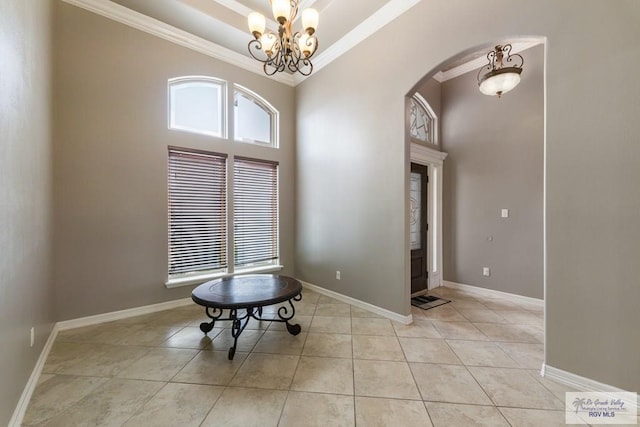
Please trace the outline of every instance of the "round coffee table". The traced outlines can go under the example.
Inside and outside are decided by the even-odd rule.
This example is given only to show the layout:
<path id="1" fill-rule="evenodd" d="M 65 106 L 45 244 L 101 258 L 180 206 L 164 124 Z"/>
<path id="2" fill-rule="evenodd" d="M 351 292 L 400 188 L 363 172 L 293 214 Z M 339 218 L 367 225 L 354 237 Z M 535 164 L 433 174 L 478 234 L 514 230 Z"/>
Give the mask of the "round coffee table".
<path id="1" fill-rule="evenodd" d="M 236 350 L 238 338 L 247 325 L 250 318 L 267 321 L 284 322 L 289 333 L 295 336 L 299 334 L 301 330 L 300 325 L 290 323 L 295 314 L 295 308 L 292 301 L 300 301 L 302 297 L 302 284 L 297 280 L 286 276 L 259 274 L 223 278 L 204 283 L 193 290 L 191 299 L 196 303 L 205 307 L 205 313 L 212 321 L 200 323 L 200 330 L 206 334 L 211 331 L 217 321 L 232 321 L 231 331 L 234 342 L 228 353 L 229 360 L 233 359 Z M 262 317 L 262 307 L 280 303 L 286 301 L 290 304 L 279 307 L 277 311 L 278 318 L 269 319 Z M 224 310 L 228 310 L 228 317 L 223 317 Z"/>

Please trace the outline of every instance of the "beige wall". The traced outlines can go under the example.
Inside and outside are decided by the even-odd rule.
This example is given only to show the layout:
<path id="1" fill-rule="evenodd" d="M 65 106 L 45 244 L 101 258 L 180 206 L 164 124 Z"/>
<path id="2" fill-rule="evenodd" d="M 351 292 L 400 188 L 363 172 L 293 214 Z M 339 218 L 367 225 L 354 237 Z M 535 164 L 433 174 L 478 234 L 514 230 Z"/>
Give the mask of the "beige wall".
<path id="1" fill-rule="evenodd" d="M 408 187 L 409 158 L 404 129 L 404 96 L 425 75 L 447 59 L 466 50 L 517 35 L 547 36 L 546 161 L 547 268 L 546 287 L 546 362 L 551 366 L 626 389 L 640 390 L 640 340 L 634 329 L 640 322 L 637 258 L 640 251 L 640 194 L 636 189 L 640 176 L 640 146 L 637 142 L 640 126 L 637 116 L 640 86 L 632 70 L 640 67 L 640 52 L 636 45 L 640 37 L 640 1 L 623 0 L 613 3 L 599 0 L 531 1 L 497 0 L 491 3 L 455 0 L 444 2 L 423 1 L 300 85 L 297 94 L 298 110 L 296 267 L 302 279 L 403 314 L 409 314 Z M 343 281 L 335 281 L 336 269 L 342 270 Z"/>
<path id="2" fill-rule="evenodd" d="M 43 0 L 9 0 L 0 2 L 0 250 L 0 387 L 0 425 L 7 425 L 51 329 L 53 321 L 53 292 L 51 274 L 51 210 L 50 83 L 50 2 Z M 35 345 L 30 347 L 30 327 L 35 327 Z"/>
<path id="3" fill-rule="evenodd" d="M 500 99 L 484 95 L 478 91 L 476 70 L 442 83 L 442 149 L 448 153 L 444 168 L 443 213 L 444 280 L 537 298 L 543 298 L 543 200 L 544 90 L 543 85 L 544 47 L 540 45 L 522 52 L 524 67 L 521 84 Z M 483 266 L 491 268 L 491 276 L 485 277 L 482 273 Z M 501 208 L 509 209 L 509 218 L 501 218 Z"/>
<path id="4" fill-rule="evenodd" d="M 280 245 L 283 274 L 293 274 L 294 194 L 294 89 L 186 49 L 65 3 L 57 2 L 55 10 L 55 46 L 57 58 L 54 79 L 55 100 L 55 273 L 57 321 L 188 297 L 194 285 L 170 290 L 164 286 L 167 276 L 167 145 L 186 147 L 280 161 Z M 167 129 L 167 79 L 186 75 L 213 76 L 240 84 L 260 94 L 281 112 L 280 149 L 275 150 Z"/>

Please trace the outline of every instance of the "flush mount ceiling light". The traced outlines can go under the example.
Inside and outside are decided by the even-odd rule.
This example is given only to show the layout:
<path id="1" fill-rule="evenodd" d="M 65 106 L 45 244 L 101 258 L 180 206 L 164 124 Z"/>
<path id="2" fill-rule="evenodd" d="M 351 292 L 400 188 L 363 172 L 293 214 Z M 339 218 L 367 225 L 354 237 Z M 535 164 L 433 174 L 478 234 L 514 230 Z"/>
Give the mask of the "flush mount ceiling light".
<path id="1" fill-rule="evenodd" d="M 299 0 L 270 0 L 274 17 L 279 25 L 277 34 L 270 31 L 265 32 L 266 22 L 265 16 L 257 12 L 250 13 L 248 17 L 249 28 L 255 39 L 250 41 L 248 45 L 249 52 L 253 58 L 263 63 L 264 74 L 271 75 L 282 71 L 298 72 L 305 76 L 310 75 L 313 70 L 313 65 L 310 60 L 318 48 L 318 41 L 314 34 L 317 28 L 319 17 L 318 12 L 314 9 L 305 9 L 301 14 L 302 31 L 293 33 L 292 25 L 297 16 Z"/>
<path id="2" fill-rule="evenodd" d="M 503 46 L 497 45 L 494 50 L 487 53 L 488 64 L 479 70 L 477 78 L 480 91 L 486 95 L 502 97 L 501 95 L 510 91 L 518 85 L 521 79 L 520 75 L 522 71 L 524 60 L 522 56 L 518 54 L 511 54 L 512 46 L 508 44 Z"/>

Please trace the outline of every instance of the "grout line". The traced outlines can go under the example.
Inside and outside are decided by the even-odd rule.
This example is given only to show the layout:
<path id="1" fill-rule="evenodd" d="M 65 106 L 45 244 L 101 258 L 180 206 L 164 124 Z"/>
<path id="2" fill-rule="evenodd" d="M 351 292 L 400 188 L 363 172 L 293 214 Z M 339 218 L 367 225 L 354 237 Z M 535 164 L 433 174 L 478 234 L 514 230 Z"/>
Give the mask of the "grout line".
<path id="1" fill-rule="evenodd" d="M 319 298 L 314 302 L 307 303 L 314 305 L 313 314 L 304 316 L 312 317 L 299 354 L 289 355 L 297 357 L 297 362 L 287 390 L 287 394 L 281 409 L 278 421 L 282 421 L 289 398 L 296 390 L 290 390 L 300 367 L 302 357 L 315 358 L 330 358 L 344 360 L 351 360 L 352 372 L 352 387 L 353 391 L 351 395 L 338 393 L 305 391 L 305 393 L 311 393 L 335 396 L 352 396 L 354 423 L 357 419 L 356 397 L 366 397 L 405 401 L 421 401 L 433 425 L 433 421 L 425 403 L 430 402 L 479 406 L 497 408 L 501 416 L 509 423 L 506 417 L 484 388 L 471 372 L 470 367 L 475 368 L 508 369 L 526 370 L 529 376 L 533 376 L 528 368 L 516 367 L 472 366 L 465 364 L 452 347 L 449 341 L 489 342 L 506 354 L 509 359 L 519 365 L 518 361 L 512 356 L 502 349 L 500 345 L 501 341 L 494 340 L 488 337 L 484 340 L 464 338 L 404 337 L 399 337 L 397 329 L 393 327 L 393 335 L 353 334 L 353 317 L 351 310 L 353 306 L 349 303 L 350 313 L 349 317 L 350 333 L 316 332 L 311 332 L 311 327 L 316 317 L 324 317 L 316 315 L 319 302 Z M 404 359 L 403 361 L 391 361 L 395 363 L 403 363 L 408 367 L 413 380 L 413 384 L 417 388 L 420 400 L 413 399 L 372 396 L 357 396 L 356 391 L 356 379 L 355 366 L 357 361 L 362 360 L 355 357 L 353 336 L 358 336 L 395 338 Z M 488 405 L 483 404 L 425 401 L 410 364 L 450 365 L 455 366 L 465 366 L 465 372 L 469 373 L 492 404 Z M 401 343 L 400 338 L 414 339 L 426 341 L 435 340 L 441 340 L 445 342 L 450 351 L 458 357 L 462 365 L 447 363 L 415 362 L 409 362 L 404 348 Z M 311 355 L 302 355 L 309 339 L 309 334 L 315 334 L 331 336 L 342 335 L 351 337 L 351 356 L 345 358 L 333 356 Z M 275 323 L 267 320 L 268 326 L 264 329 L 253 329 L 258 337 L 248 351 L 238 351 L 237 354 L 246 353 L 245 357 L 226 385 L 202 384 L 208 386 L 221 387 L 222 391 L 215 400 L 200 424 L 207 418 L 222 396 L 227 390 L 235 388 L 244 388 L 230 385 L 244 366 L 251 354 L 285 355 L 281 353 L 264 353 L 256 351 L 256 347 L 265 336 L 270 327 Z M 156 393 L 148 398 L 144 403 L 129 419 L 142 412 L 145 406 L 162 390 L 170 383 L 191 384 L 198 384 L 200 383 L 173 381 L 179 373 L 197 357 L 205 351 L 226 352 L 221 349 L 217 350 L 211 348 L 214 339 L 217 338 L 229 328 L 219 330 L 216 334 L 204 348 L 198 348 L 184 347 L 184 349 L 194 350 L 193 356 L 173 375 L 169 381 L 161 380 L 151 380 L 165 383 Z M 169 336 L 159 345 L 118 344 L 100 343 L 98 344 L 109 346 L 147 348 L 146 352 L 132 362 L 132 364 L 151 352 L 153 348 L 170 349 L 183 349 L 183 347 L 168 347 L 164 345 L 175 335 L 191 326 L 190 322 L 188 325 L 179 325 L 174 333 Z M 428 320 L 438 334 L 441 335 L 433 321 L 447 323 L 449 322 L 441 319 L 431 319 L 424 316 L 422 320 Z M 560 400 L 553 391 L 539 380 L 535 378 L 533 379 L 552 395 L 556 400 Z M 540 342 L 522 342 L 506 341 L 505 344 L 517 344 L 540 345 Z M 74 344 L 91 344 L 91 341 L 61 341 L 56 341 Z M 90 377 L 97 377 L 94 375 L 55 374 L 60 375 Z M 472 325 L 477 329 L 476 323 L 494 323 L 492 322 L 479 322 L 463 321 Z M 373 362 L 388 362 L 380 359 L 361 359 Z M 519 308 L 513 311 L 527 312 L 525 308 Z M 119 377 L 113 376 L 107 376 L 103 378 L 115 379 Z M 129 335 L 134 332 L 125 332 L 123 339 Z M 455 308 L 451 307 L 465 318 L 464 314 Z M 358 319 L 375 319 L 380 317 L 362 318 Z M 513 406 L 519 409 L 529 409 L 524 407 Z M 499 325 L 512 325 L 501 323 L 495 323 Z M 552 409 L 541 409 L 549 411 L 555 411 Z M 255 388 L 261 390 L 271 390 L 269 389 Z M 494 310 L 486 309 L 496 314 Z M 522 324 L 528 327 L 532 324 Z M 323 316 L 332 318 L 337 316 Z M 484 331 L 478 330 L 484 335 Z M 396 322 L 391 322 L 392 326 Z M 534 334 L 529 334 L 534 338 Z M 507 408 L 510 406 L 501 406 Z"/>

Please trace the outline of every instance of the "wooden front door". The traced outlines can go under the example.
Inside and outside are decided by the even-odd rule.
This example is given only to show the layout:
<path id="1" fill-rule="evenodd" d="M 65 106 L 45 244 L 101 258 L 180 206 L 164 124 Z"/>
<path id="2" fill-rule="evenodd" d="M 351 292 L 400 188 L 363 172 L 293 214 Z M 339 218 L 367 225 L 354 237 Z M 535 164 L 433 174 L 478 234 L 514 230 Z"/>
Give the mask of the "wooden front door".
<path id="1" fill-rule="evenodd" d="M 428 181 L 427 166 L 411 163 L 410 186 L 410 236 L 411 258 L 411 292 L 414 293 L 427 289 L 428 282 L 427 233 L 428 228 L 427 219 L 427 185 Z"/>

